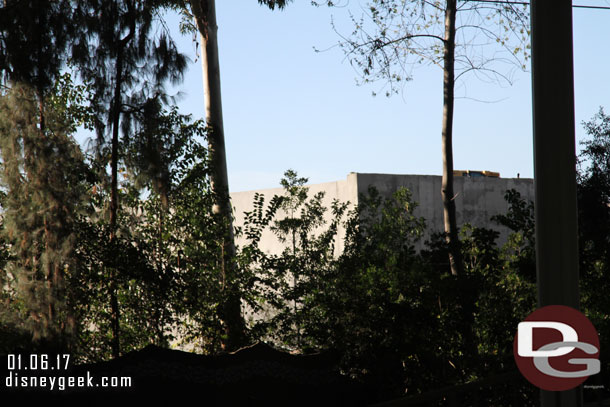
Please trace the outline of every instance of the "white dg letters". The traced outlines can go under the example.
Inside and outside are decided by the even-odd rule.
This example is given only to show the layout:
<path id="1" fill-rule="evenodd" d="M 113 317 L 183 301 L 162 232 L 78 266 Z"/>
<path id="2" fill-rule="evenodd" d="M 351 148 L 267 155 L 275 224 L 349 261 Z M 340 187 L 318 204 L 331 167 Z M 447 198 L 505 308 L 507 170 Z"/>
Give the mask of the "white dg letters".
<path id="1" fill-rule="evenodd" d="M 568 378 L 584 377 L 599 373 L 600 369 L 600 363 L 598 359 L 594 358 L 579 358 L 569 359 L 567 362 L 574 365 L 579 364 L 583 364 L 587 366 L 585 370 L 565 372 L 552 368 L 548 361 L 548 357 L 559 357 L 567 354 L 578 348 L 589 354 L 595 354 L 599 350 L 591 344 L 578 342 L 578 335 L 574 328 L 564 323 L 551 321 L 526 321 L 518 324 L 517 351 L 519 356 L 524 357 L 533 357 L 534 364 L 538 370 L 547 375 L 555 377 Z M 540 328 L 553 329 L 560 332 L 562 336 L 562 341 L 544 345 L 537 350 L 533 350 L 533 336 L 534 328 Z"/>

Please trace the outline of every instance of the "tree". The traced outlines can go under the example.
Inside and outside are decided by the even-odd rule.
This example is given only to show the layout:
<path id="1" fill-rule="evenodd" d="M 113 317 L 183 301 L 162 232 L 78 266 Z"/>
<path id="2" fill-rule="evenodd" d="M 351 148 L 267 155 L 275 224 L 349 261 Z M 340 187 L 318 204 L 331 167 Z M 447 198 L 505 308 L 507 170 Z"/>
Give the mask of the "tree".
<path id="1" fill-rule="evenodd" d="M 608 301 L 608 277 L 610 273 L 610 117 L 601 107 L 591 120 L 582 123 L 589 138 L 582 142 L 583 147 L 579 159 L 578 184 L 578 209 L 579 255 L 581 279 L 580 285 L 582 306 L 600 334 L 600 338 L 605 341 L 610 337 L 610 324 L 607 317 Z"/>
<path id="2" fill-rule="evenodd" d="M 455 194 L 453 190 L 453 134 L 454 90 L 456 82 L 462 75 L 471 72 L 485 79 L 510 81 L 510 77 L 499 72 L 498 64 L 509 62 L 523 65 L 516 56 L 522 51 L 527 59 L 527 5 L 520 8 L 508 2 L 482 2 L 450 0 L 442 1 L 414 0 L 372 0 L 367 3 L 367 16 L 358 20 L 351 16 L 355 28 L 350 36 L 341 36 L 340 45 L 352 64 L 359 72 L 364 82 L 386 80 L 389 87 L 388 96 L 400 89 L 399 84 L 410 79 L 410 67 L 419 63 L 429 63 L 440 67 L 443 72 L 443 99 L 442 140 L 443 171 L 441 192 L 443 203 L 444 229 L 449 250 L 449 260 L 452 273 L 457 275 L 462 271 L 455 207 Z M 498 44 L 507 52 L 506 58 L 499 57 L 496 51 L 485 57 L 485 52 Z M 334 5 L 331 1 L 319 2 Z M 511 47 L 514 40 L 518 43 Z"/>
<path id="3" fill-rule="evenodd" d="M 240 295 L 237 291 L 232 281 L 236 279 L 237 268 L 235 262 L 236 252 L 233 225 L 232 207 L 230 203 L 222 106 L 220 75 L 217 34 L 216 9 L 215 0 L 189 0 L 189 6 L 183 1 L 170 1 L 174 8 L 178 8 L 187 18 L 192 17 L 195 22 L 195 26 L 189 22 L 183 23 L 183 28 L 187 31 L 197 30 L 200 36 L 201 46 L 205 113 L 205 120 L 208 127 L 208 147 L 212 171 L 211 178 L 211 184 L 216 200 L 213 206 L 213 211 L 225 225 L 222 244 L 223 250 L 223 266 L 220 278 L 229 293 L 227 303 L 223 306 L 222 315 L 226 331 L 226 339 L 225 348 L 234 350 L 246 342 L 244 321 L 241 312 L 241 304 Z M 282 10 L 290 0 L 258 0 L 260 4 L 265 5 L 273 10 L 277 7 Z"/>
<path id="4" fill-rule="evenodd" d="M 79 298 L 78 312 L 83 324 L 81 337 L 82 357 L 94 361 L 112 357 L 112 328 L 108 316 L 111 311 L 108 303 L 109 289 L 103 271 L 108 264 L 116 266 L 117 296 L 121 305 L 121 352 L 140 348 L 151 342 L 159 346 L 169 346 L 171 341 L 178 340 L 183 345 L 206 351 L 218 351 L 222 335 L 218 325 L 217 305 L 222 299 L 217 277 L 219 270 L 218 226 L 211 212 L 212 195 L 210 191 L 207 152 L 196 140 L 205 138 L 205 128 L 201 119 L 192 123 L 189 117 L 178 113 L 177 107 L 159 112 L 157 117 L 136 130 L 133 142 L 125 146 L 124 161 L 126 165 L 120 190 L 121 208 L 118 219 L 122 231 L 110 242 L 108 224 L 93 219 L 81 225 L 79 236 L 79 256 L 82 266 L 78 274 L 73 275 L 73 286 Z M 92 190 L 91 205 L 98 208 L 107 201 L 108 191 L 100 188 Z M 161 177 L 165 186 L 157 188 Z"/>
<path id="5" fill-rule="evenodd" d="M 226 290 L 219 278 L 223 265 L 223 247 L 218 243 L 224 232 L 225 224 L 219 221 L 212 211 L 215 196 L 211 188 L 211 173 L 208 150 L 202 145 L 190 141 L 185 147 L 183 157 L 176 164 L 171 199 L 172 208 L 167 219 L 168 236 L 171 236 L 170 247 L 173 247 L 173 270 L 178 279 L 177 312 L 183 322 L 184 341 L 207 353 L 216 353 L 227 346 L 226 326 L 223 320 L 223 307 L 233 294 Z M 202 121 L 196 121 L 190 128 L 201 136 L 205 135 Z M 234 283 L 238 290 L 242 293 L 241 274 L 239 272 L 238 279 Z"/>
<path id="6" fill-rule="evenodd" d="M 410 192 L 405 189 L 398 190 L 390 198 L 383 198 L 377 190 L 369 188 L 367 195 L 361 195 L 357 206 L 347 217 L 344 251 L 330 272 L 316 277 L 323 288 L 313 293 L 320 323 L 309 328 L 320 343 L 340 350 L 345 368 L 353 375 L 370 382 L 388 397 L 396 397 L 406 391 L 415 392 L 441 378 L 438 360 L 444 357 L 451 361 L 449 346 L 443 346 L 442 356 L 433 350 L 438 339 L 445 336 L 439 334 L 434 292 L 438 287 L 439 274 L 431 273 L 416 252 L 414 244 L 422 235 L 425 226 L 424 221 L 413 214 L 417 204 L 412 201 Z M 430 369 L 438 372 L 436 378 L 430 376 Z M 415 370 L 419 374 L 411 375 Z"/>
<path id="7" fill-rule="evenodd" d="M 26 84 L 37 93 L 38 101 L 40 133 L 44 132 L 45 123 L 44 106 L 45 93 L 53 88 L 66 61 L 65 51 L 79 31 L 72 25 L 74 14 L 69 0 L 50 2 L 38 0 L 23 1 L 17 0 L 3 1 L 0 11 L 0 63 L 3 85 L 11 87 L 11 83 L 19 83 Z"/>
<path id="8" fill-rule="evenodd" d="M 80 37 L 72 49 L 72 60 L 83 80 L 92 86 L 93 106 L 97 115 L 95 123 L 98 139 L 98 167 L 105 173 L 106 163 L 110 164 L 110 195 L 109 216 L 110 240 L 114 240 L 118 232 L 119 190 L 119 164 L 122 155 L 121 144 L 129 142 L 133 123 L 135 113 L 142 112 L 157 113 L 155 109 L 146 109 L 154 100 L 165 101 L 164 85 L 166 81 L 179 82 L 186 65 L 185 57 L 179 53 L 168 35 L 163 30 L 154 38 L 151 33 L 156 16 L 163 2 L 156 1 L 142 2 L 132 0 L 88 1 L 78 8 L 80 20 L 87 29 L 86 34 Z M 111 316 L 113 331 L 113 353 L 116 358 L 120 353 L 120 313 L 117 291 L 116 267 L 108 264 L 109 269 L 110 300 L 112 308 Z M 146 116 L 142 120 L 154 120 L 153 116 Z M 122 129 L 123 141 L 119 138 Z M 91 53 L 91 47 L 96 51 Z M 158 181 L 163 182 L 162 176 Z"/>
<path id="9" fill-rule="evenodd" d="M 80 102 L 73 99 L 71 82 L 61 71 L 67 60 L 66 50 L 73 42 L 81 27 L 73 24 L 74 11 L 70 1 L 45 2 L 41 1 L 4 1 L 0 10 L 0 65 L 2 69 L 0 124 L 2 159 L 2 182 L 7 194 L 4 203 L 5 237 L 10 244 L 11 257 L 6 269 L 4 280 L 13 294 L 26 326 L 32 333 L 35 342 L 63 348 L 70 345 L 74 333 L 75 323 L 66 295 L 65 274 L 75 267 L 73 260 L 75 223 L 82 203 L 84 177 L 87 173 L 80 150 L 72 138 L 79 109 L 70 107 L 66 100 L 71 99 L 76 105 Z"/>
<path id="10" fill-rule="evenodd" d="M 221 278 L 222 283 L 229 295 L 221 311 L 221 317 L 225 324 L 226 336 L 226 341 L 225 345 L 228 350 L 233 350 L 245 344 L 245 327 L 241 311 L 241 300 L 233 282 L 237 271 L 235 263 L 236 252 L 235 248 L 232 213 L 229 192 L 223 119 L 220 80 L 220 72 L 217 39 L 216 9 L 214 0 L 190 0 L 190 6 L 201 41 L 205 113 L 205 119 L 208 130 L 208 146 L 212 171 L 211 178 L 211 186 L 216 198 L 213 208 L 213 212 L 225 226 L 222 239 L 223 255 Z"/>
<path id="11" fill-rule="evenodd" d="M 599 111 L 590 121 L 584 123 L 585 129 L 590 138 L 582 143 L 584 147 L 582 151 L 579 163 L 581 168 L 578 175 L 579 185 L 579 215 L 581 232 L 588 237 L 589 242 L 581 242 L 581 248 L 584 249 L 596 258 L 607 256 L 608 248 L 607 239 L 610 226 L 610 118 L 601 107 Z"/>
<path id="12" fill-rule="evenodd" d="M 307 178 L 298 177 L 296 172 L 288 170 L 281 181 L 284 191 L 283 195 L 273 197 L 265 209 L 265 196 L 259 195 L 255 196 L 254 210 L 245 214 L 244 233 L 247 243 L 240 253 L 240 260 L 250 269 L 243 272 L 246 276 L 248 272 L 252 274 L 245 299 L 255 315 L 260 314 L 253 323 L 252 332 L 253 336 L 277 342 L 293 350 L 306 350 L 314 345 L 308 332 L 310 321 L 314 319 L 311 314 L 316 305 L 311 296 L 320 288 L 320 276 L 328 274 L 327 270 L 334 262 L 334 245 L 338 227 L 347 209 L 347 204 L 333 201 L 330 210 L 323 204 L 324 192 L 308 197 Z M 258 245 L 262 232 L 267 227 L 286 248 L 278 255 L 264 253 Z M 329 222 L 325 218 L 329 212 L 332 218 Z"/>
<path id="13" fill-rule="evenodd" d="M 8 194 L 4 203 L 5 235 L 10 243 L 11 258 L 6 269 L 15 292 L 14 300 L 26 314 L 22 316 L 28 330 L 32 332 L 34 341 L 59 349 L 73 345 L 76 328 L 65 277 L 78 267 L 75 261 L 76 233 L 79 216 L 83 213 L 88 171 L 78 144 L 70 137 L 74 129 L 66 110 L 57 108 L 52 92 L 45 92 L 48 96 L 42 101 L 45 118 L 44 132 L 40 132 L 40 102 L 37 91 L 25 85 L 16 84 L 0 98 L 0 146 L 3 166 L 2 183 Z M 64 83 L 56 91 L 65 91 L 69 87 Z"/>

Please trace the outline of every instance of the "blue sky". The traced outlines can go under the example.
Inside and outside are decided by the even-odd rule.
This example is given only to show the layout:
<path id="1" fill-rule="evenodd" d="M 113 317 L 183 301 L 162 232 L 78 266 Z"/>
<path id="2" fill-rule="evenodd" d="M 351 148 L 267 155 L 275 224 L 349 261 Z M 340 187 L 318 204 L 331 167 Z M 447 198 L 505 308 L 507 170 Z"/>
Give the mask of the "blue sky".
<path id="1" fill-rule="evenodd" d="M 345 9 L 316 8 L 303 0 L 292 3 L 282 12 L 272 12 L 251 0 L 216 0 L 223 104 L 230 189 L 236 191 L 277 187 L 284 171 L 291 168 L 314 183 L 344 179 L 349 172 L 364 172 L 410 174 L 442 174 L 441 142 L 442 72 L 438 67 L 423 66 L 414 70 L 413 80 L 407 83 L 402 94 L 390 97 L 370 95 L 383 84 L 356 86 L 356 73 L 338 47 L 317 54 L 313 48 L 326 49 L 336 44 L 339 38 L 330 26 L 331 16 L 340 24 L 348 22 Z M 454 168 L 499 171 L 503 177 L 533 177 L 533 167 L 530 71 L 515 72 L 513 86 L 482 83 L 471 77 L 455 94 L 495 102 L 484 103 L 462 98 L 456 101 L 454 128 Z M 608 77 L 610 58 L 610 10 L 574 9 L 575 110 L 577 142 L 585 137 L 580 122 L 589 119 L 604 105 L 610 113 L 610 81 Z M 178 17 L 168 16 L 168 25 L 177 32 L 175 37 L 180 47 L 192 60 L 183 85 L 178 87 L 184 96 L 177 102 L 181 110 L 198 118 L 204 116 L 200 60 L 195 61 L 196 54 L 192 36 L 179 36 L 177 28 Z M 610 5 L 608 1 L 582 1 L 574 4 Z M 358 6 L 358 0 L 351 0 L 351 6 Z"/>

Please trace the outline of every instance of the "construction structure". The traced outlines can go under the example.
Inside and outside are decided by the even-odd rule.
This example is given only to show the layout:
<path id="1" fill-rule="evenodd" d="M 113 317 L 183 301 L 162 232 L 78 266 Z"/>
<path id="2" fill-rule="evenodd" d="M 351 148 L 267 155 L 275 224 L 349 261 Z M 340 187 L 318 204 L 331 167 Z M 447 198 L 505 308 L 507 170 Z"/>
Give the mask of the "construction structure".
<path id="1" fill-rule="evenodd" d="M 426 220 L 426 233 L 416 247 L 422 248 L 426 239 L 434 232 L 441 232 L 443 228 L 443 207 L 441 197 L 441 176 L 429 175 L 409 175 L 358 173 L 351 172 L 344 180 L 325 183 L 308 185 L 310 198 L 319 192 L 324 192 L 324 204 L 329 208 L 334 199 L 354 205 L 358 203 L 360 194 L 367 194 L 370 186 L 376 188 L 383 197 L 391 197 L 394 192 L 403 187 L 411 191 L 413 201 L 417 203 L 414 214 Z M 516 189 L 526 201 L 534 201 L 534 184 L 532 179 L 524 178 L 500 178 L 498 173 L 487 171 L 457 171 L 454 181 L 457 221 L 459 227 L 467 223 L 474 226 L 494 229 L 500 233 L 499 243 L 505 242 L 509 233 L 507 229 L 491 221 L 491 216 L 508 213 L 508 204 L 505 199 L 506 190 Z M 234 212 L 236 226 L 243 226 L 245 217 L 244 212 L 252 210 L 255 194 L 263 194 L 267 204 L 274 195 L 283 195 L 285 191 L 281 188 L 230 193 Z M 284 249 L 284 245 L 268 229 L 261 238 L 260 247 L 269 253 L 278 254 Z M 336 244 L 336 251 L 342 252 L 345 230 L 339 229 Z M 327 210 L 326 220 L 330 222 L 331 214 Z M 242 237 L 237 245 L 245 243 Z M 280 212 L 278 219 L 284 217 Z"/>

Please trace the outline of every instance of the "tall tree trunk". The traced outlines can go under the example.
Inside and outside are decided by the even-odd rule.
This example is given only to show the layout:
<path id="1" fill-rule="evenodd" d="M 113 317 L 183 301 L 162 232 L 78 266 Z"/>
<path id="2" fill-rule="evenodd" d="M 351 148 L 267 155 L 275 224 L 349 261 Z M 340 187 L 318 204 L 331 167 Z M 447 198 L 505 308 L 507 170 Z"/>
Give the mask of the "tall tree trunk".
<path id="1" fill-rule="evenodd" d="M 466 358 L 476 359 L 478 349 L 474 327 L 474 293 L 470 290 L 473 286 L 469 281 L 468 276 L 463 273 L 463 265 L 456 218 L 455 194 L 453 187 L 453 150 L 452 143 L 453 129 L 454 95 L 455 77 L 454 68 L 457 0 L 447 0 L 446 7 L 444 47 L 444 80 L 442 138 L 443 160 L 442 195 L 444 211 L 444 230 L 449 249 L 449 259 L 452 275 L 458 276 L 457 285 L 460 295 L 460 303 L 462 319 L 462 336 L 463 348 Z"/>
<path id="2" fill-rule="evenodd" d="M 120 97 L 122 77 L 122 61 L 121 50 L 119 50 L 116 66 L 116 77 L 115 90 L 112 113 L 112 129 L 111 152 L 111 190 L 110 213 L 110 239 L 112 243 L 116 239 L 116 233 L 118 205 L 118 153 L 119 133 L 120 111 L 121 97 Z M 110 291 L 112 340 L 111 345 L 113 358 L 120 357 L 120 312 L 117 294 L 117 276 L 116 268 L 113 266 L 110 271 Z"/>
<path id="3" fill-rule="evenodd" d="M 219 60 L 218 53 L 215 0 L 190 0 L 191 8 L 201 37 L 203 83 L 206 114 L 206 123 L 208 127 L 208 145 L 211 161 L 211 187 L 216 199 L 213 209 L 213 213 L 218 216 L 223 225 L 221 277 L 223 288 L 226 292 L 226 300 L 222 307 L 220 316 L 223 322 L 226 338 L 223 343 L 223 347 L 227 350 L 236 349 L 245 344 L 245 325 L 241 312 L 241 304 L 240 295 L 233 283 L 236 271 L 235 257 L 236 251 L 235 247 L 231 207 L 229 193 L 222 109 Z"/>
<path id="4" fill-rule="evenodd" d="M 134 36 L 135 30 L 135 19 L 132 18 L 128 33 L 124 38 L 120 39 L 117 45 L 117 52 L 114 95 L 111 111 L 112 139 L 111 142 L 111 191 L 110 214 L 110 239 L 112 243 L 116 239 L 117 218 L 119 205 L 118 188 L 118 165 L 119 155 L 118 151 L 119 139 L 119 130 L 122 102 L 121 96 L 123 79 L 122 75 L 123 71 L 123 55 L 125 48 Z M 120 356 L 120 310 L 118 301 L 117 274 L 116 268 L 112 266 L 110 272 L 111 327 L 113 336 L 111 345 L 113 357 L 116 358 Z M 128 2 L 128 13 L 133 14 L 134 8 L 133 3 Z"/>
<path id="5" fill-rule="evenodd" d="M 442 129 L 442 151 L 443 157 L 442 196 L 444 213 L 444 229 L 449 249 L 449 258 L 452 275 L 460 275 L 463 269 L 457 227 L 453 185 L 453 163 L 452 144 L 455 76 L 454 70 L 455 50 L 456 18 L 457 0 L 447 0 L 446 6 L 445 25 L 444 54 L 443 112 Z"/>

